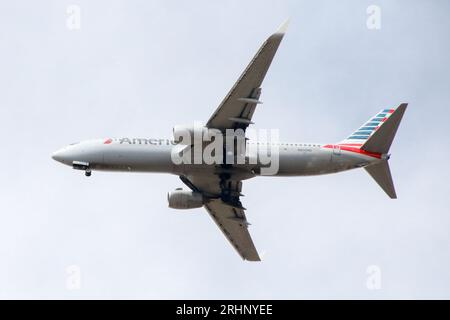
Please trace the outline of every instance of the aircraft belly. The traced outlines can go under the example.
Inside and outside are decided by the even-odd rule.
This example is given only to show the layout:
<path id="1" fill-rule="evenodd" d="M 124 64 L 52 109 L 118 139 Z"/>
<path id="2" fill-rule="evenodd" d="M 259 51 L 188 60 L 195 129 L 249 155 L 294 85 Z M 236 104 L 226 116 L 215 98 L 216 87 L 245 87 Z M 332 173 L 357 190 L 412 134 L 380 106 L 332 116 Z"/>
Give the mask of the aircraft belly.
<path id="1" fill-rule="evenodd" d="M 317 175 L 328 173 L 332 164 L 331 157 L 331 153 L 326 150 L 309 149 L 301 150 L 295 149 L 295 150 L 280 152 L 280 167 L 278 175 L 282 176 Z"/>
<path id="2" fill-rule="evenodd" d="M 158 146 L 159 147 L 144 145 L 134 145 L 132 146 L 117 146 L 114 148 L 105 149 L 103 153 L 103 170 L 124 171 L 149 172 L 158 172 L 173 173 L 173 164 L 171 160 L 171 146 L 164 147 Z"/>

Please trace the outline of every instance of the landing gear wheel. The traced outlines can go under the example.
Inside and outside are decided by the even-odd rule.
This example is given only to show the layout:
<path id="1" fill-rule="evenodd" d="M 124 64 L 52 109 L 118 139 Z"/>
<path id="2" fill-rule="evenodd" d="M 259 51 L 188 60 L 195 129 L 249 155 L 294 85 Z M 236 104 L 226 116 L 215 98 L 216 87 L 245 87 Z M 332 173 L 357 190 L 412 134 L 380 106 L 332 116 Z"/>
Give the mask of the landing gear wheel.
<path id="1" fill-rule="evenodd" d="M 86 170 L 85 172 L 85 176 L 88 177 L 92 176 L 90 175 L 92 174 L 90 170 Z"/>

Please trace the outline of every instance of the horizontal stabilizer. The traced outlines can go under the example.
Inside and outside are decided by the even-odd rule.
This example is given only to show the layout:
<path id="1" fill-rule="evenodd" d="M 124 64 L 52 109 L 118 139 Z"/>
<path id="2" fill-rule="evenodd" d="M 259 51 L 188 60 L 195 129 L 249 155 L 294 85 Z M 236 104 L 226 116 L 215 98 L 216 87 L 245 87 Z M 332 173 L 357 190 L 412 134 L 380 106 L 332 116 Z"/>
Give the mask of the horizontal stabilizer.
<path id="1" fill-rule="evenodd" d="M 391 199 L 396 199 L 397 197 L 390 170 L 387 159 L 373 165 L 368 166 L 364 168 L 372 177 L 378 184 L 388 195 Z"/>

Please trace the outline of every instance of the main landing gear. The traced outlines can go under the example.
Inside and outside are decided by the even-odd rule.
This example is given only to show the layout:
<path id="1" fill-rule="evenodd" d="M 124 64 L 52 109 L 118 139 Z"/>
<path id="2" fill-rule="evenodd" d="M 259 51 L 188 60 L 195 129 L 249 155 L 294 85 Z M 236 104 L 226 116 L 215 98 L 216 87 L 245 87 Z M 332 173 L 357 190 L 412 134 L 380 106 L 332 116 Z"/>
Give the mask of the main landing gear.
<path id="1" fill-rule="evenodd" d="M 90 169 L 86 169 L 85 171 L 85 175 L 86 177 L 90 177 L 92 173 Z"/>

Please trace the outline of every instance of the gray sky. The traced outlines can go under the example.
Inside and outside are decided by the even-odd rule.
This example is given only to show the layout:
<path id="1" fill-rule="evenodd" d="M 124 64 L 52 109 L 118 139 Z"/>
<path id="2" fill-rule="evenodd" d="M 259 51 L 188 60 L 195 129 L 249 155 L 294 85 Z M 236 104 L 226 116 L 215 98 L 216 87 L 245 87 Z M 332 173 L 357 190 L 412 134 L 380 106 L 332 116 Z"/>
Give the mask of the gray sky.
<path id="1" fill-rule="evenodd" d="M 444 0 L 428 1 L 233 1 L 4 1 L 0 1 L 0 133 L 2 137 L 0 187 L 0 298 L 446 298 L 450 298 L 450 221 L 448 203 L 450 175 L 445 163 L 450 155 L 448 128 L 450 92 L 449 22 L 450 3 Z M 94 173 L 90 179 L 51 160 L 50 153 L 64 145 L 84 139 L 121 136 L 170 137 L 173 125 L 207 120 L 265 38 L 289 16 L 292 23 L 263 85 L 262 104 L 255 114 L 256 128 L 280 128 L 281 140 L 313 142 L 335 142 L 341 140 L 381 109 L 409 101 L 409 106 L 393 146 L 390 162 L 399 198 L 391 201 L 363 169 L 322 177 L 258 178 L 245 182 L 243 192 L 253 239 L 263 258 L 263 263 L 243 263 L 204 210 L 177 211 L 167 208 L 166 193 L 182 185 L 176 176 L 148 174 Z M 71 3 L 81 7 L 81 30 L 68 30 L 66 9 Z M 368 30 L 366 7 L 374 4 L 381 8 L 381 30 Z M 373 264 L 381 270 L 381 289 L 369 291 L 367 268 Z M 69 291 L 67 267 L 75 264 L 81 272 L 81 288 Z"/>

